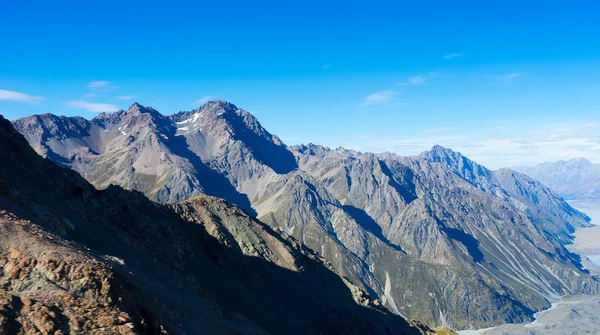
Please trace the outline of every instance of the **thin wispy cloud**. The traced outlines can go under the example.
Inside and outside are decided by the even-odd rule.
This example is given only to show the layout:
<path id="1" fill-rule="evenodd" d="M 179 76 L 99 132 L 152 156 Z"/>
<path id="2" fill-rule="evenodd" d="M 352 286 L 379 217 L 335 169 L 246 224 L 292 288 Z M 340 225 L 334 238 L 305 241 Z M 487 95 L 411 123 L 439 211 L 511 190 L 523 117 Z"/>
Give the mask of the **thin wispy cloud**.
<path id="1" fill-rule="evenodd" d="M 90 112 L 98 113 L 107 112 L 114 112 L 120 109 L 115 105 L 103 103 L 98 103 L 88 102 L 80 100 L 71 100 L 66 103 L 66 106 L 70 108 L 84 109 Z"/>
<path id="2" fill-rule="evenodd" d="M 115 98 L 118 100 L 131 100 L 135 99 L 135 96 L 127 95 L 123 96 L 119 96 Z"/>
<path id="3" fill-rule="evenodd" d="M 43 100 L 45 100 L 45 98 L 31 95 L 19 92 L 4 90 L 0 90 L 0 100 L 6 101 L 10 101 L 26 103 L 35 104 L 33 103 L 38 103 Z"/>
<path id="4" fill-rule="evenodd" d="M 328 69 L 327 68 L 331 67 L 331 64 L 326 64 L 325 65 L 324 64 L 322 68 L 324 69 Z"/>
<path id="5" fill-rule="evenodd" d="M 571 121 L 567 120 L 563 122 L 546 120 L 527 127 L 517 125 L 509 126 L 501 130 L 494 131 L 492 125 L 484 132 L 475 133 L 445 134 L 439 131 L 431 131 L 429 135 L 392 138 L 374 138 L 367 141 L 358 141 L 347 147 L 362 151 L 383 152 L 388 151 L 403 155 L 414 155 L 429 149 L 434 145 L 442 145 L 457 151 L 489 168 L 495 169 L 503 167 L 530 165 L 560 160 L 566 160 L 577 157 L 584 157 L 590 161 L 600 163 L 600 136 L 595 125 L 600 124 L 599 120 L 587 120 Z"/>
<path id="6" fill-rule="evenodd" d="M 418 85 L 423 83 L 432 78 L 437 74 L 433 73 L 428 73 L 430 74 L 422 75 L 418 75 L 411 77 L 408 78 L 406 82 L 402 82 L 397 84 L 399 86 L 407 86 Z"/>
<path id="7" fill-rule="evenodd" d="M 199 99 L 194 102 L 195 105 L 202 105 L 213 99 L 213 97 L 211 96 L 205 96 Z"/>
<path id="8" fill-rule="evenodd" d="M 392 101 L 397 94 L 397 92 L 393 91 L 381 91 L 383 92 L 378 92 L 371 94 L 366 97 L 365 98 L 363 102 L 364 105 L 374 105 L 387 103 Z"/>
<path id="9" fill-rule="evenodd" d="M 118 87 L 111 82 L 107 81 L 92 81 L 88 83 L 86 87 L 89 88 L 92 92 L 106 92 L 117 88 Z"/>
<path id="10" fill-rule="evenodd" d="M 507 74 L 495 76 L 492 77 L 493 81 L 497 83 L 505 83 L 510 82 L 522 76 L 524 74 L 522 73 L 509 73 Z"/>
<path id="11" fill-rule="evenodd" d="M 427 128 L 423 129 L 423 132 L 428 133 L 437 133 L 454 131 L 459 129 L 461 128 L 455 127 L 438 127 L 434 128 Z"/>
<path id="12" fill-rule="evenodd" d="M 445 59 L 451 59 L 464 56 L 466 54 L 463 52 L 459 52 L 461 53 L 453 53 L 447 54 L 442 57 Z"/>

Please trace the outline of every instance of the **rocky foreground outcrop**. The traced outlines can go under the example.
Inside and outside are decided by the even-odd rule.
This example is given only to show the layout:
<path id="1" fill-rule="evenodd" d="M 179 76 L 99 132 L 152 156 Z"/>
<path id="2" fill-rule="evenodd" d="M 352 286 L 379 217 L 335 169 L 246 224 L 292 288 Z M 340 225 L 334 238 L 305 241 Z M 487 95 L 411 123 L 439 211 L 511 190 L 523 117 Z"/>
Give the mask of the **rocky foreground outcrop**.
<path id="1" fill-rule="evenodd" d="M 409 322 L 389 312 L 363 290 L 337 275 L 325 260 L 293 239 L 281 237 L 270 228 L 224 200 L 208 197 L 193 198 L 181 203 L 166 206 L 149 201 L 144 195 L 113 186 L 99 192 L 76 173 L 60 167 L 36 154 L 6 119 L 0 118 L 0 332 L 4 334 L 385 334 L 430 334 L 430 329 L 416 322 Z"/>

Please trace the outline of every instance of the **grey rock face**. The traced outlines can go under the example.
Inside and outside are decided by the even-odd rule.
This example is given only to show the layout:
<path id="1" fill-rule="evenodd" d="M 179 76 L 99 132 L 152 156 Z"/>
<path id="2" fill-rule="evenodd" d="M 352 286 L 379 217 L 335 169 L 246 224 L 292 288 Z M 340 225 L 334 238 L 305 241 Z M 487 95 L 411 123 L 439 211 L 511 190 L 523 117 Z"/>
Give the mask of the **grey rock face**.
<path id="1" fill-rule="evenodd" d="M 209 103 L 196 110 L 166 117 L 149 107 L 144 107 L 136 103 L 127 110 L 111 114 L 101 114 L 89 122 L 80 118 L 68 118 L 49 115 L 36 116 L 15 120 L 14 127 L 25 135 L 30 143 L 37 143 L 34 148 L 41 155 L 52 159 L 63 166 L 73 168 L 98 188 L 102 189 L 111 184 L 117 184 L 129 189 L 143 192 L 150 198 L 160 202 L 174 202 L 205 194 L 226 198 L 252 213 L 248 196 L 240 191 L 254 189 L 256 180 L 268 174 L 288 172 L 296 167 L 293 156 L 276 136 L 271 135 L 249 114 L 228 103 L 218 101 Z"/>
<path id="2" fill-rule="evenodd" d="M 0 116 L 0 269 L 0 332 L 10 334 L 391 334 L 417 335 L 433 333 L 428 327 L 392 314 L 347 280 L 339 277 L 324 259 L 293 239 L 281 237 L 270 228 L 224 200 L 211 197 L 198 197 L 179 203 L 164 205 L 150 201 L 140 193 L 114 186 L 98 191 L 72 170 L 64 169 L 37 155 L 7 121 Z"/>
<path id="3" fill-rule="evenodd" d="M 128 110 L 93 119 L 91 125 L 110 118 L 114 127 L 122 127 L 125 114 L 148 114 L 146 123 L 138 122 L 129 141 L 109 140 L 100 152 L 86 143 L 105 142 L 80 137 L 81 129 L 70 133 L 49 121 L 41 122 L 34 116 L 13 122 L 39 153 L 64 165 L 71 166 L 97 186 L 103 186 L 106 180 L 143 192 L 152 199 L 165 202 L 185 199 L 199 193 L 218 196 L 239 205 L 273 228 L 300 241 L 327 259 L 340 274 L 363 287 L 394 312 L 435 326 L 444 325 L 461 329 L 530 320 L 534 312 L 549 306 L 551 300 L 568 293 L 593 293 L 598 291 L 598 282 L 582 269 L 578 257 L 568 252 L 563 245 L 570 242 L 574 228 L 588 225 L 588 218 L 572 208 L 546 187 L 522 174 L 509 170 L 491 171 L 454 151 L 438 146 L 416 157 L 403 157 L 391 154 L 362 153 L 340 148 L 333 150 L 313 144 L 287 147 L 275 136 L 264 130 L 253 116 L 226 102 L 210 102 L 196 110 L 165 117 L 148 108 L 135 105 Z M 137 165 L 149 172 L 144 184 L 136 175 Z M 63 152 L 77 152 L 76 159 Z M 78 124 L 78 119 L 68 119 L 69 124 Z M 106 172 L 109 167 L 118 166 L 117 170 Z M 58 134 L 41 136 L 52 131 Z"/>
<path id="4" fill-rule="evenodd" d="M 404 314 L 417 317 L 431 324 L 446 324 L 459 328 L 477 327 L 502 322 L 516 322 L 527 319 L 532 311 L 548 305 L 547 299 L 575 291 L 597 290 L 597 283 L 588 276 L 582 283 L 579 259 L 564 248 L 574 228 L 588 225 L 586 217 L 568 206 L 565 202 L 540 184 L 521 174 L 495 173 L 448 149 L 437 147 L 417 157 L 401 157 L 392 155 L 348 154 L 338 150 L 300 146 L 295 149 L 298 153 L 301 170 L 309 172 L 347 209 L 360 210 L 365 216 L 354 216 L 372 240 L 358 245 L 344 244 L 369 265 L 379 287 L 374 287 L 392 309 Z M 289 208 L 279 208 L 276 212 L 288 213 Z M 269 214 L 262 217 L 268 223 Z"/>
<path id="5" fill-rule="evenodd" d="M 600 165 L 594 164 L 583 158 L 577 158 L 566 161 L 561 161 L 545 163 L 530 167 L 526 166 L 515 167 L 513 169 L 523 173 L 543 183 L 559 194 L 567 200 L 583 200 L 600 199 Z"/>

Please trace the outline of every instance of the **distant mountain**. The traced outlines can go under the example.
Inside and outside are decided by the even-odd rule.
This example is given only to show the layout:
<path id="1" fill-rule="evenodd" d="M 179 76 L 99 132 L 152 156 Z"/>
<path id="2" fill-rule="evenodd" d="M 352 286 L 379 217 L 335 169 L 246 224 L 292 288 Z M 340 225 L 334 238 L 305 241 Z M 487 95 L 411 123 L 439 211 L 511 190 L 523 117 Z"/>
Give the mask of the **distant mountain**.
<path id="1" fill-rule="evenodd" d="M 491 171 L 452 150 L 438 146 L 416 157 L 403 157 L 391 154 L 362 153 L 340 148 L 334 150 L 313 144 L 289 147 L 263 128 L 254 116 L 225 101 L 212 101 L 193 111 L 164 116 L 151 108 L 135 104 L 126 111 L 100 115 L 90 121 L 46 114 L 15 120 L 13 124 L 40 154 L 77 171 L 97 187 L 104 188 L 113 183 L 138 191 L 159 202 L 173 202 L 204 194 L 220 197 L 238 205 L 285 236 L 292 236 L 327 259 L 339 273 L 365 289 L 395 313 L 435 326 L 444 325 L 457 329 L 478 328 L 504 323 L 530 321 L 534 312 L 550 306 L 550 301 L 561 295 L 598 292 L 599 283 L 582 269 L 579 258 L 563 246 L 572 241 L 571 234 L 576 227 L 588 226 L 589 218 L 569 206 L 563 199 L 535 180 L 512 170 Z"/>
<path id="2" fill-rule="evenodd" d="M 293 239 L 284 238 L 237 207 L 217 198 L 197 197 L 178 203 L 163 205 L 152 202 L 139 193 L 112 186 L 99 192 L 73 171 L 61 168 L 37 155 L 11 124 L 0 116 L 0 262 L 0 333 L 5 334 L 413 334 L 432 334 L 428 327 L 390 313 L 364 291 L 337 275 L 325 260 Z M 63 119 L 65 128 L 79 135 L 81 130 Z"/>
<path id="3" fill-rule="evenodd" d="M 512 168 L 526 174 L 548 186 L 567 200 L 581 200 L 600 199 L 600 164 L 594 164 L 583 158 L 577 158 L 566 161 L 560 161 L 540 164 L 532 167 L 522 166 Z"/>

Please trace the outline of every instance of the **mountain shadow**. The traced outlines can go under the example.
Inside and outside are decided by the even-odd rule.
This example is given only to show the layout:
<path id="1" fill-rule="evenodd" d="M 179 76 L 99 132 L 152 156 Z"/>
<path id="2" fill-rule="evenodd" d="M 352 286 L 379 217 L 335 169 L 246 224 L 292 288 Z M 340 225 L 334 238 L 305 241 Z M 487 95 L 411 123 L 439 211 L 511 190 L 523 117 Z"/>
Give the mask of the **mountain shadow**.
<path id="1" fill-rule="evenodd" d="M 23 309 L 48 304 L 53 314 L 43 318 L 45 325 L 71 333 L 101 329 L 108 334 L 384 334 L 416 335 L 430 332 L 427 327 L 411 323 L 373 303 L 364 292 L 345 282 L 315 253 L 294 240 L 281 237 L 270 228 L 224 200 L 208 197 L 198 197 L 181 203 L 166 205 L 150 201 L 140 192 L 127 190 L 113 185 L 104 190 L 97 190 L 77 173 L 60 167 L 36 154 L 21 135 L 16 133 L 7 121 L 0 117 L 0 221 L 0 235 L 4 247 L 0 252 L 18 272 L 0 272 L 0 279 L 7 285 L 0 288 L 0 294 L 18 302 L 4 305 L 3 315 L 14 316 L 24 327 L 37 324 L 36 314 Z M 70 308 L 81 302 L 84 296 L 85 308 Z M 8 292 L 7 287 L 20 287 L 19 291 Z M 35 276 L 35 285 L 29 285 Z"/>
<path id="2" fill-rule="evenodd" d="M 438 219 L 436 219 L 437 223 L 441 226 L 441 230 L 451 239 L 460 242 L 466 248 L 468 253 L 472 258 L 474 262 L 479 263 L 484 259 L 484 255 L 479 246 L 480 242 L 473 236 L 459 229 L 447 227 L 445 224 Z"/>
<path id="3" fill-rule="evenodd" d="M 196 176 L 200 182 L 207 194 L 213 196 L 224 199 L 238 206 L 256 218 L 257 213 L 252 207 L 248 196 L 237 191 L 227 178 L 212 169 L 203 162 L 194 152 L 189 149 L 189 146 L 184 136 L 173 136 L 168 138 L 168 144 L 173 153 L 188 160 L 193 165 L 194 169 L 197 173 Z"/>
<path id="4" fill-rule="evenodd" d="M 389 183 L 403 199 L 407 204 L 417 199 L 416 191 L 416 187 L 411 179 L 414 177 L 414 173 L 410 169 L 406 167 L 402 167 L 402 173 L 399 175 L 402 175 L 404 179 L 404 186 L 399 184 L 395 177 L 394 173 L 391 172 L 387 164 L 380 160 L 379 164 L 382 171 L 389 179 Z"/>
<path id="5" fill-rule="evenodd" d="M 267 133 L 269 138 L 259 135 L 253 131 L 244 123 L 244 119 L 240 117 L 233 117 L 225 113 L 225 117 L 235 130 L 233 138 L 246 144 L 252 151 L 257 159 L 272 169 L 279 174 L 286 174 L 299 168 L 292 152 L 288 150 L 286 146 L 282 144 L 275 144 L 270 138 L 272 135 Z"/>
<path id="6" fill-rule="evenodd" d="M 390 241 L 384 236 L 381 228 L 377 222 L 372 218 L 363 210 L 359 208 L 353 206 L 347 205 L 343 205 L 342 209 L 349 215 L 364 229 L 382 241 L 383 243 L 397 251 L 405 253 L 400 246 L 395 244 Z"/>

